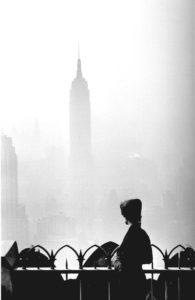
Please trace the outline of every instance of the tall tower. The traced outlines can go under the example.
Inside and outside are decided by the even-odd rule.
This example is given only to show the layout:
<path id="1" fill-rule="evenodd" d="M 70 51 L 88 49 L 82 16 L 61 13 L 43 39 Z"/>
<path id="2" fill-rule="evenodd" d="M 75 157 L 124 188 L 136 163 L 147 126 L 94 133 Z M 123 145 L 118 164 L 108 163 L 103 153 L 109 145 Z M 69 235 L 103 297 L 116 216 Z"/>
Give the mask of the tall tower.
<path id="1" fill-rule="evenodd" d="M 2 134 L 1 139 L 1 209 L 1 230 L 2 240 L 16 240 L 19 245 L 23 247 L 27 245 L 28 239 L 28 222 L 26 214 L 24 205 L 20 204 L 18 201 L 18 162 L 16 152 L 12 142 L 12 138 Z"/>
<path id="2" fill-rule="evenodd" d="M 91 217 L 95 201 L 94 182 L 94 170 L 91 145 L 91 120 L 90 99 L 88 86 L 87 82 L 83 76 L 81 68 L 81 60 L 78 54 L 77 65 L 77 70 L 75 79 L 72 82 L 70 93 L 69 115 L 70 119 L 70 150 L 69 167 L 68 169 L 69 175 L 66 182 L 68 186 L 68 200 L 66 204 L 66 210 L 68 214 L 77 220 L 78 230 L 83 232 L 83 236 L 87 230 L 89 221 L 89 217 Z M 86 211 L 91 212 L 86 216 Z"/>
<path id="3" fill-rule="evenodd" d="M 91 115 L 90 108 L 89 91 L 87 82 L 82 74 L 81 65 L 81 60 L 78 55 L 77 66 L 77 71 L 75 79 L 72 82 L 70 93 L 70 107 L 69 105 L 70 111 L 70 155 L 71 159 L 75 162 L 81 163 L 85 163 L 91 160 Z"/>
<path id="4" fill-rule="evenodd" d="M 14 146 L 13 146 L 11 138 L 6 136 L 7 135 L 2 135 L 1 138 L 1 181 L 2 189 L 1 187 L 2 211 L 3 215 L 5 215 L 10 218 L 14 216 L 16 212 L 17 207 L 18 195 L 18 173 L 17 158 Z"/>

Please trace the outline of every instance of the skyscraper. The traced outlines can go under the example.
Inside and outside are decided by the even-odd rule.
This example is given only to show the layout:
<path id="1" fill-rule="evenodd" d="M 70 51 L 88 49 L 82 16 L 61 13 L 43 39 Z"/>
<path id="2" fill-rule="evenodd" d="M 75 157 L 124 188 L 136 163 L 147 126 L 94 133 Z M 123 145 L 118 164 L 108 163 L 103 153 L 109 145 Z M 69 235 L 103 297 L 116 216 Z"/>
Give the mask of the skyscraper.
<path id="1" fill-rule="evenodd" d="M 17 203 L 18 195 L 18 182 L 17 157 L 15 151 L 15 149 L 12 143 L 12 139 L 6 135 L 2 135 L 1 138 L 1 188 L 2 210 L 2 215 L 6 215 L 8 217 L 13 217 L 13 216 L 16 212 Z"/>
<path id="2" fill-rule="evenodd" d="M 89 226 L 89 217 L 91 217 L 95 201 L 94 200 L 95 196 L 94 185 L 94 170 L 92 154 L 91 133 L 91 120 L 90 95 L 87 82 L 83 76 L 81 68 L 81 60 L 78 55 L 77 64 L 77 70 L 75 79 L 72 82 L 70 93 L 69 115 L 70 119 L 70 146 L 69 169 L 69 175 L 66 182 L 68 186 L 68 196 L 69 200 L 66 204 L 66 209 L 69 215 L 77 219 L 77 229 L 83 232 L 84 234 Z M 86 209 L 90 213 L 86 216 Z"/>
<path id="3" fill-rule="evenodd" d="M 26 216 L 25 209 L 24 205 L 18 203 L 18 162 L 16 152 L 12 142 L 12 138 L 2 134 L 1 139 L 1 205 L 2 209 L 1 213 L 2 217 L 1 219 L 2 227 L 1 234 L 2 232 L 2 240 L 16 240 L 19 246 L 25 246 L 28 241 L 28 221 Z"/>
<path id="4" fill-rule="evenodd" d="M 70 94 L 70 154 L 70 158 L 78 163 L 85 163 L 91 159 L 91 113 L 90 106 L 89 91 L 87 82 L 82 74 L 81 65 L 81 60 L 78 56 L 77 65 L 77 69 L 76 78 L 72 82 Z"/>

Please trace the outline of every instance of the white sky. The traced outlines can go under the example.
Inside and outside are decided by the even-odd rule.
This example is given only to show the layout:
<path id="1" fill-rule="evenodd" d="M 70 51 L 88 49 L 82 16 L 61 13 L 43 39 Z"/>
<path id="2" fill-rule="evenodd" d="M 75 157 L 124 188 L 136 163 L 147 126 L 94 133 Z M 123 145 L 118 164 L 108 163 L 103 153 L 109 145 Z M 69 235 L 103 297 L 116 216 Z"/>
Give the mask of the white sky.
<path id="1" fill-rule="evenodd" d="M 138 135 L 142 135 L 146 154 L 153 158 L 170 154 L 174 177 L 180 156 L 186 157 L 195 144 L 192 138 L 192 130 L 195 124 L 193 120 L 194 106 L 193 102 L 192 77 L 193 54 L 192 47 L 193 38 L 192 17 L 192 6 L 195 1 L 187 0 L 122 0 L 118 1 L 104 0 L 67 1 L 33 0 L 2 0 L 0 4 L 1 78 L 1 107 L 0 112 L 3 131 L 10 135 L 14 126 L 18 131 L 28 131 L 34 120 L 38 120 L 43 139 L 50 139 L 60 144 L 68 143 L 69 94 L 71 83 L 76 73 L 77 47 L 79 40 L 83 73 L 89 84 L 92 116 L 93 138 L 96 142 L 100 141 L 105 152 L 110 146 L 112 139 L 118 139 L 119 150 L 126 147 L 128 143 L 128 138 L 134 131 Z M 194 173 L 191 166 L 189 178 Z M 168 184 L 170 178 L 166 177 Z M 174 155 L 177 159 L 173 162 Z M 127 143 L 123 144 L 123 138 Z M 139 130 L 136 125 L 140 124 Z"/>
<path id="2" fill-rule="evenodd" d="M 150 119 L 163 118 L 167 113 L 167 102 L 172 97 L 178 97 L 176 87 L 180 87 L 185 92 L 188 73 L 190 73 L 189 43 L 191 36 L 189 15 L 192 1 L 170 0 L 92 1 L 30 1 L 1 1 L 1 61 L 2 121 L 4 131 L 13 126 L 24 126 L 24 121 L 38 119 L 42 124 L 43 128 L 51 134 L 51 128 L 55 127 L 58 134 L 62 127 L 68 132 L 68 109 L 70 85 L 76 71 L 77 45 L 79 39 L 80 44 L 83 73 L 89 84 L 91 95 L 92 115 L 97 118 L 102 126 L 115 118 L 119 120 L 125 119 L 136 108 L 141 110 L 142 117 Z M 147 108 L 147 116 L 144 114 Z"/>

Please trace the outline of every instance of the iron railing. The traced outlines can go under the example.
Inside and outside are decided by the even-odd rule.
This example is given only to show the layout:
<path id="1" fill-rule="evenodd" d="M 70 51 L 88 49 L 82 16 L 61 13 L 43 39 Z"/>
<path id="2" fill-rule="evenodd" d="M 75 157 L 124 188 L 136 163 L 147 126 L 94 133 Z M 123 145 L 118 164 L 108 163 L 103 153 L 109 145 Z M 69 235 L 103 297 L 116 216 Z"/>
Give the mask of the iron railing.
<path id="1" fill-rule="evenodd" d="M 113 277 L 116 279 L 116 272 L 112 265 L 112 258 L 115 253 L 117 248 L 110 252 L 105 250 L 103 246 L 93 245 L 84 251 L 80 250 L 79 252 L 66 243 L 55 252 L 53 250 L 49 251 L 41 245 L 37 245 L 31 248 L 23 254 L 19 253 L 18 262 L 14 270 L 16 274 L 20 273 L 41 274 L 59 274 L 64 275 L 65 282 L 69 280 L 71 274 L 77 274 L 78 290 L 78 300 L 84 300 L 83 289 L 83 281 L 90 277 L 85 275 L 100 275 L 106 277 L 107 287 L 107 300 L 112 300 Z M 154 261 L 152 263 L 150 268 L 144 268 L 144 272 L 147 276 L 150 275 L 148 282 L 150 285 L 147 298 L 153 300 L 157 299 L 172 300 L 187 300 L 186 293 L 185 281 L 192 281 L 191 287 L 188 283 L 187 293 L 192 291 L 195 295 L 195 268 L 194 251 L 190 251 L 182 245 L 178 245 L 168 252 L 167 250 L 163 252 L 157 245 L 151 244 L 153 250 L 159 253 L 164 264 L 163 268 L 155 268 Z M 73 252 L 78 262 L 78 268 L 69 268 L 69 263 L 67 257 L 65 260 L 65 268 L 57 268 L 55 265 L 60 252 L 66 248 Z M 94 261 L 94 265 L 89 267 L 85 267 L 86 255 L 94 248 L 99 249 L 105 259 L 103 266 L 98 265 L 97 261 Z M 38 260 L 32 268 L 30 258 L 33 253 L 44 252 L 44 257 L 47 258 L 48 265 L 41 265 Z M 172 256 L 174 252 L 179 249 L 183 250 Z M 172 261 L 175 256 L 177 265 Z M 153 277 L 158 274 L 158 280 Z"/>

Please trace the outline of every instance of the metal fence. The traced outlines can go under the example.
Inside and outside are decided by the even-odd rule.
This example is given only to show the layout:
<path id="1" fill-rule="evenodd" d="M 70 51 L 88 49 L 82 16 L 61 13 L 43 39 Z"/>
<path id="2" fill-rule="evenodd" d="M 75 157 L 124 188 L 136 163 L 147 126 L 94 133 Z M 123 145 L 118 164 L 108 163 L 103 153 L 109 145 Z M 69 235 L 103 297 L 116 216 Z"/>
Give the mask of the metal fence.
<path id="1" fill-rule="evenodd" d="M 79 300 L 84 300 L 86 291 L 84 288 L 86 280 L 90 280 L 95 277 L 97 281 L 101 278 L 106 279 L 106 293 L 104 285 L 104 298 L 108 300 L 113 300 L 116 296 L 115 294 L 117 278 L 117 273 L 114 269 L 112 263 L 112 258 L 118 248 L 115 248 L 112 252 L 106 251 L 103 246 L 94 245 L 90 247 L 84 252 L 80 250 L 79 252 L 69 245 L 67 244 L 60 247 L 54 254 L 54 250 L 49 251 L 41 245 L 37 245 L 29 249 L 24 253 L 19 253 L 18 264 L 14 270 L 15 274 L 42 274 L 44 278 L 45 274 L 59 274 L 64 275 L 64 283 L 68 282 L 72 274 L 77 274 L 77 279 L 76 277 L 78 291 L 77 295 Z M 194 294 L 195 296 L 195 266 L 194 251 L 179 244 L 168 252 L 167 251 L 163 252 L 157 245 L 152 244 L 153 252 L 157 251 L 160 255 L 164 265 L 162 268 L 155 268 L 155 261 L 152 262 L 151 267 L 142 269 L 148 278 L 147 283 L 148 284 L 147 299 L 156 300 L 182 300 L 195 299 Z M 66 257 L 64 263 L 65 268 L 58 268 L 54 265 L 63 249 L 68 249 L 73 252 L 78 263 L 78 268 L 69 268 L 69 263 Z M 85 263 L 87 255 L 93 248 L 99 249 L 99 250 L 104 258 L 102 265 L 96 259 L 93 265 L 86 267 Z M 39 253 L 44 253 L 45 261 L 41 264 L 39 259 L 35 259 L 32 267 L 32 254 L 36 256 L 37 253 L 41 257 L 43 256 Z M 177 250 L 181 250 L 174 255 L 173 255 Z"/>

